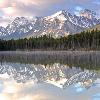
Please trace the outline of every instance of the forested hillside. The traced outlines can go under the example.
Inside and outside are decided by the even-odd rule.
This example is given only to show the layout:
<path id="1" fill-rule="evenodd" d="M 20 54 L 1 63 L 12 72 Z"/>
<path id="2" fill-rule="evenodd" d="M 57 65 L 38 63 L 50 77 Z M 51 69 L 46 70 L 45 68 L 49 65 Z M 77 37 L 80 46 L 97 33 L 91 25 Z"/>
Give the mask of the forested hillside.
<path id="1" fill-rule="evenodd" d="M 85 31 L 89 31 L 96 30 L 96 29 L 100 30 L 100 24 L 99 24 L 97 25 L 96 25 L 90 28 L 86 29 L 85 30 Z"/>
<path id="2" fill-rule="evenodd" d="M 1 51 L 12 50 L 100 50 L 100 31 L 96 29 L 96 30 L 89 31 L 85 32 L 86 31 L 79 33 L 81 34 L 70 35 L 66 37 L 56 38 L 55 38 L 48 36 L 45 35 L 41 37 L 36 38 L 32 38 L 26 39 L 28 38 L 23 39 L 13 40 L 14 39 L 10 40 L 0 40 L 0 49 Z"/>

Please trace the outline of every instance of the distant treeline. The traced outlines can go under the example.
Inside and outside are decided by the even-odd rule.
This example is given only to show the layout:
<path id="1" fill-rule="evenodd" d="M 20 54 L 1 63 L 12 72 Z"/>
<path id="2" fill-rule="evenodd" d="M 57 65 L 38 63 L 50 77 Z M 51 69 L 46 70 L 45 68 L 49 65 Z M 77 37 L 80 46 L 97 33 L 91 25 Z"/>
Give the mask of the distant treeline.
<path id="1" fill-rule="evenodd" d="M 97 30 L 87 31 L 88 32 L 84 31 L 79 34 L 71 35 L 70 35 L 66 37 L 56 38 L 55 38 L 48 36 L 45 35 L 41 37 L 35 38 L 32 37 L 28 39 L 27 38 L 15 40 L 14 39 L 8 40 L 2 40 L 1 38 L 0 43 L 0 51 L 13 50 L 100 50 L 100 31 L 96 29 Z"/>

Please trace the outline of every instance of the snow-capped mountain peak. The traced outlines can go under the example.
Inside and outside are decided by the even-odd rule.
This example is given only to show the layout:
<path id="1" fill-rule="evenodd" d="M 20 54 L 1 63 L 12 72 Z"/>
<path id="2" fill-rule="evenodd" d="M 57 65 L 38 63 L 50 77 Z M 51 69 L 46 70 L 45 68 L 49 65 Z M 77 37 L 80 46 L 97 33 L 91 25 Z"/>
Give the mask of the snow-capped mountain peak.
<path id="1" fill-rule="evenodd" d="M 45 35 L 50 35 L 54 37 L 66 36 L 67 33 L 67 35 L 72 34 L 74 34 L 81 31 L 85 28 L 93 27 L 95 25 L 100 24 L 100 20 L 95 18 L 94 15 L 93 16 L 93 18 L 88 18 L 89 14 L 92 14 L 91 12 L 93 11 L 88 10 L 82 11 L 85 13 L 81 13 L 84 15 L 79 16 L 73 15 L 67 11 L 66 10 L 62 10 L 56 13 L 51 15 L 52 16 L 42 17 L 37 17 L 32 19 L 31 17 L 31 21 L 29 17 L 25 18 L 27 17 L 17 17 L 9 24 L 8 25 L 6 28 L 0 27 L 0 38 L 9 39 L 15 38 L 13 39 L 15 39 L 27 37 L 37 37 Z"/>
<path id="2" fill-rule="evenodd" d="M 51 20 L 52 22 L 55 18 L 61 20 L 59 21 L 63 21 L 67 20 L 66 16 L 70 13 L 66 12 L 68 11 L 62 10 L 50 16 L 45 17 L 46 20 Z"/>

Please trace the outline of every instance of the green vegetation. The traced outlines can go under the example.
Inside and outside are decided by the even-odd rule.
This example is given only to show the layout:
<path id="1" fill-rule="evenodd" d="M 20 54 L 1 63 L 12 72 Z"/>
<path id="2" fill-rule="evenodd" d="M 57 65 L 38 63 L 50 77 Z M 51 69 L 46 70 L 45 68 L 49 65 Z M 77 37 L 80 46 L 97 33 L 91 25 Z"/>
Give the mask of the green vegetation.
<path id="1" fill-rule="evenodd" d="M 27 38 L 23 39 L 13 40 L 14 39 L 10 40 L 0 40 L 0 51 L 13 50 L 100 50 L 100 31 L 96 29 L 96 30 L 89 31 L 85 32 L 86 31 L 79 33 L 81 34 L 70 35 L 67 37 L 56 38 L 56 39 L 52 37 L 44 35 L 43 37 L 34 38 L 32 37 L 28 39 Z"/>

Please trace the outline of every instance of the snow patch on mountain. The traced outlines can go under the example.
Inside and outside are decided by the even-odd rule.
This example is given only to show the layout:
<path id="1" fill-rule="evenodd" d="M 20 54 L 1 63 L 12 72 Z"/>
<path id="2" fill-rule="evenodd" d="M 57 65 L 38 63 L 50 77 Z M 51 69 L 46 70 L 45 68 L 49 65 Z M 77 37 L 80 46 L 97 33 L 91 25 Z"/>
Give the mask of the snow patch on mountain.
<path id="1" fill-rule="evenodd" d="M 90 10 L 86 12 L 85 10 L 84 13 L 84 17 L 83 15 L 79 16 L 73 15 L 65 10 L 61 10 L 63 11 L 60 11 L 50 16 L 44 17 L 35 17 L 37 18 L 31 17 L 32 18 L 24 17 L 17 17 L 9 24 L 8 24 L 6 28 L 2 27 L 0 27 L 0 38 L 7 39 L 13 39 L 11 38 L 15 39 L 27 37 L 37 37 L 45 35 L 49 35 L 55 37 L 57 37 L 66 36 L 70 34 L 74 34 L 79 32 L 83 30 L 85 28 L 89 28 L 94 26 L 98 24 L 100 24 L 100 20 L 95 18 L 95 17 L 88 18 L 85 14 L 85 12 L 90 14 Z"/>

